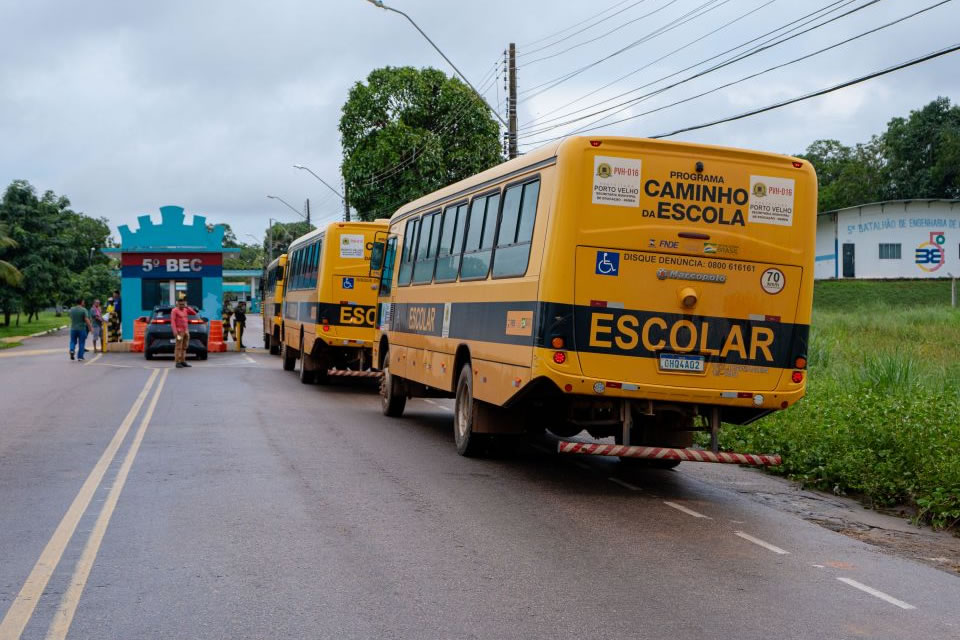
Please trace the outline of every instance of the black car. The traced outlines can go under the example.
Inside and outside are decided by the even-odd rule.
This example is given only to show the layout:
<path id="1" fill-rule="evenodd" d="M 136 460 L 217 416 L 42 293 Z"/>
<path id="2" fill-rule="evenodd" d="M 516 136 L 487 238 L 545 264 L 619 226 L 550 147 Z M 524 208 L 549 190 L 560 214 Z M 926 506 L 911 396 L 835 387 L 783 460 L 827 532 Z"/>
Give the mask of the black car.
<path id="1" fill-rule="evenodd" d="M 175 339 L 171 322 L 171 312 L 173 307 L 169 305 L 157 305 L 147 320 L 147 324 L 144 337 L 144 359 L 151 360 L 157 354 L 174 353 L 175 347 Z M 189 325 L 188 329 L 190 338 L 187 353 L 196 355 L 198 360 L 206 360 L 208 355 L 209 320 L 200 316 L 189 316 Z"/>

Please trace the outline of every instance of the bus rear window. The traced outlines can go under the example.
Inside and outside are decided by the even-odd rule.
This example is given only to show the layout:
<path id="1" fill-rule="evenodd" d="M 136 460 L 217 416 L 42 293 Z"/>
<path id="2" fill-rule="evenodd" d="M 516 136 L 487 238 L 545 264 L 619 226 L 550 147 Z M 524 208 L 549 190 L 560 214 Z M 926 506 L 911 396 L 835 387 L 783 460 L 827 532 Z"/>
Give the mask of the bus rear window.
<path id="1" fill-rule="evenodd" d="M 520 185 L 508 187 L 505 193 L 497 246 L 494 256 L 493 278 L 519 276 L 526 273 L 529 257 L 531 242 L 536 215 L 539 190 L 539 180 Z"/>

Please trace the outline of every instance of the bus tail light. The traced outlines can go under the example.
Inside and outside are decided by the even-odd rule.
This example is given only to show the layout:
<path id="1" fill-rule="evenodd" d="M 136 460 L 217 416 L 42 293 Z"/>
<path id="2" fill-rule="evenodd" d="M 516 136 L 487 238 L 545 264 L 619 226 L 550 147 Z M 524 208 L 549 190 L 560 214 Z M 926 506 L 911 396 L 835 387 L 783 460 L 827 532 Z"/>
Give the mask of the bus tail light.
<path id="1" fill-rule="evenodd" d="M 800 356 L 795 359 L 795 369 L 805 369 L 807 366 L 807 360 L 805 356 Z"/>
<path id="2" fill-rule="evenodd" d="M 556 351 L 553 355 L 553 361 L 557 364 L 564 364 L 567 358 L 566 353 L 562 351 Z"/>
<path id="3" fill-rule="evenodd" d="M 322 327 L 323 332 L 329 332 L 330 330 L 330 326 L 326 324 L 325 323 Z"/>
<path id="4" fill-rule="evenodd" d="M 565 345 L 565 342 L 563 338 L 559 336 L 556 336 L 551 339 L 551 344 L 552 348 L 557 349 L 563 349 Z"/>
<path id="5" fill-rule="evenodd" d="M 804 375 L 803 371 L 795 370 L 792 374 L 791 378 L 793 383 L 799 383 L 803 382 Z"/>

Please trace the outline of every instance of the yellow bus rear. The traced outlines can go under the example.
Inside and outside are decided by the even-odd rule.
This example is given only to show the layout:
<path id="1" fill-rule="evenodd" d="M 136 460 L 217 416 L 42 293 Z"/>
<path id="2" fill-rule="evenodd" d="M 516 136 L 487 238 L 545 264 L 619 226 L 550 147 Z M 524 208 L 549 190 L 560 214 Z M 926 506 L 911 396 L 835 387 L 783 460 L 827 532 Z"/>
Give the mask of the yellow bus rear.
<path id="1" fill-rule="evenodd" d="M 283 303 L 281 358 L 284 370 L 294 370 L 299 362 L 299 377 L 303 383 L 326 382 L 331 369 L 342 371 L 363 371 L 370 368 L 372 343 L 374 335 L 378 273 L 370 273 L 371 250 L 378 233 L 384 235 L 387 228 L 386 220 L 372 222 L 336 222 L 298 238 L 289 247 Z"/>
<path id="2" fill-rule="evenodd" d="M 264 346 L 272 355 L 280 354 L 281 332 L 283 321 L 282 307 L 284 286 L 284 273 L 287 261 L 287 254 L 283 254 L 267 265 L 262 280 L 264 284 L 263 299 L 263 333 Z"/>
<path id="3" fill-rule="evenodd" d="M 398 256 L 392 284 L 381 288 L 384 312 L 375 355 L 387 368 L 383 390 L 385 411 L 397 413 L 399 394 L 456 396 L 455 435 L 460 453 L 478 452 L 486 434 L 547 429 L 563 437 L 587 430 L 596 437 L 613 436 L 626 445 L 688 447 L 696 429 L 716 430 L 720 422 L 745 423 L 794 403 L 804 394 L 807 339 L 811 311 L 817 186 L 812 166 L 796 158 L 727 148 L 629 138 L 569 138 L 404 206 L 391 220 L 391 242 Z M 447 211 L 460 199 L 474 216 L 476 199 L 498 195 L 496 237 L 486 273 L 476 274 L 474 254 L 461 249 L 456 280 L 399 286 L 405 250 L 418 265 L 420 244 L 404 237 L 408 229 L 422 230 L 431 211 Z M 515 214 L 508 190 L 523 182 L 538 184 L 537 204 Z M 503 243 L 503 223 L 528 228 L 530 247 L 518 252 L 518 243 Z M 529 256 L 521 274 L 497 275 L 498 251 L 507 263 Z"/>

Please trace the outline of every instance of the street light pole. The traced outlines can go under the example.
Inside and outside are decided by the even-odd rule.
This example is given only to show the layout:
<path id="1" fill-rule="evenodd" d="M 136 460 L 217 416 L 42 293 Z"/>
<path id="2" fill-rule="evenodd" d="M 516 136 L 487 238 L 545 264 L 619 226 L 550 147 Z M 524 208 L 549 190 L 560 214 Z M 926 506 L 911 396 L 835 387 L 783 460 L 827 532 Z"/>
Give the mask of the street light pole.
<path id="1" fill-rule="evenodd" d="M 270 199 L 278 200 L 301 217 L 306 219 L 304 213 L 298 210 L 280 197 L 272 195 L 265 196 Z"/>
<path id="2" fill-rule="evenodd" d="M 508 124 L 503 118 L 486 100 L 467 78 L 417 24 L 404 12 L 385 5 L 382 0 L 366 0 L 370 3 L 382 9 L 396 13 L 401 15 L 408 20 L 444 59 L 474 92 L 489 110 L 505 127 L 509 128 Z"/>
<path id="3" fill-rule="evenodd" d="M 345 221 L 350 222 L 349 212 L 349 208 L 346 197 L 324 180 L 311 169 L 306 166 L 294 163 L 293 168 L 307 171 L 343 201 L 345 208 Z"/>

